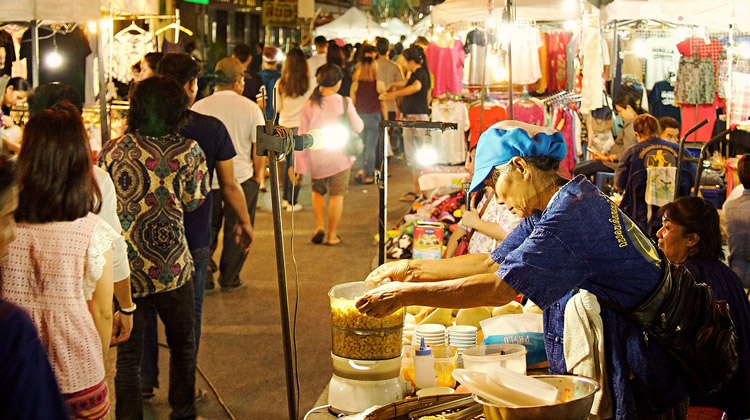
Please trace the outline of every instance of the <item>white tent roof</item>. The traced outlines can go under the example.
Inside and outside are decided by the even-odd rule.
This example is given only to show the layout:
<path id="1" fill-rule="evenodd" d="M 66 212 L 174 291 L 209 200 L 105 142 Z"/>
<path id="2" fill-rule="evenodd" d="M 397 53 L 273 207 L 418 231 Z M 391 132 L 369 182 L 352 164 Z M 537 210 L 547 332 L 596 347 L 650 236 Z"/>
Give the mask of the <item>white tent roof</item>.
<path id="1" fill-rule="evenodd" d="M 141 14 L 157 14 L 157 2 L 150 0 L 21 0 L 4 1 L 0 11 L 0 21 L 7 22 L 22 22 L 34 20 L 49 22 L 83 22 L 100 19 L 104 10 L 108 11 L 111 4 L 114 13 Z"/>
<path id="2" fill-rule="evenodd" d="M 447 0 L 443 3 L 433 7 L 432 14 L 433 24 L 441 26 L 463 24 L 470 26 L 476 22 L 484 22 L 490 15 L 500 20 L 505 4 L 505 0 Z M 516 6 L 517 18 L 533 19 L 539 21 L 561 21 L 580 18 L 579 8 L 571 8 L 564 6 L 565 2 L 561 0 L 517 0 Z M 492 14 L 488 13 L 491 7 Z"/>
<path id="3" fill-rule="evenodd" d="M 750 12 L 750 2 L 746 0 L 651 0 L 647 1 L 639 0 L 617 0 L 603 8 L 603 14 L 607 21 L 637 19 L 655 19 L 670 22 L 677 24 L 693 25 L 715 29 L 728 30 L 731 23 L 737 25 L 741 31 L 750 31 L 750 23 L 746 18 Z"/>
<path id="4" fill-rule="evenodd" d="M 393 35 L 410 35 L 412 31 L 411 27 L 397 18 L 393 17 L 387 21 L 386 29 Z"/>
<path id="5" fill-rule="evenodd" d="M 341 38 L 345 40 L 360 40 L 367 39 L 379 36 L 388 36 L 387 31 L 363 12 L 356 8 L 352 7 L 330 23 L 320 26 L 313 31 L 317 35 L 322 35 L 329 39 L 334 38 Z"/>
<path id="6" fill-rule="evenodd" d="M 432 15 L 427 15 L 421 20 L 412 26 L 412 35 L 417 36 L 427 36 L 429 33 L 430 27 L 432 24 Z"/>

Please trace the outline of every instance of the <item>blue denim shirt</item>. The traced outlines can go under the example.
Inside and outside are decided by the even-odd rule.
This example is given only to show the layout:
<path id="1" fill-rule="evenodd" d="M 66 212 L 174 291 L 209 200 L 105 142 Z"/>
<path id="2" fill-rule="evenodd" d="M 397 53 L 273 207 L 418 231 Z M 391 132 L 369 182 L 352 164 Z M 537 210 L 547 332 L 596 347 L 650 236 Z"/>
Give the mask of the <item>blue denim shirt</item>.
<path id="1" fill-rule="evenodd" d="M 588 290 L 600 299 L 614 302 L 625 308 L 632 308 L 647 297 L 661 279 L 660 260 L 656 248 L 620 209 L 583 177 L 579 176 L 566 184 L 551 200 L 544 212 L 538 212 L 524 220 L 491 255 L 500 266 L 496 275 L 544 309 L 545 343 L 552 374 L 567 373 L 563 354 L 564 307 L 576 286 Z M 674 407 L 688 395 L 686 389 L 671 361 L 658 344 L 644 339 L 643 331 L 627 319 L 606 309 L 602 313 L 610 383 L 614 392 L 615 419 L 637 419 L 634 395 L 631 387 L 634 382 L 645 389 L 648 401 L 655 413 L 662 413 Z"/>

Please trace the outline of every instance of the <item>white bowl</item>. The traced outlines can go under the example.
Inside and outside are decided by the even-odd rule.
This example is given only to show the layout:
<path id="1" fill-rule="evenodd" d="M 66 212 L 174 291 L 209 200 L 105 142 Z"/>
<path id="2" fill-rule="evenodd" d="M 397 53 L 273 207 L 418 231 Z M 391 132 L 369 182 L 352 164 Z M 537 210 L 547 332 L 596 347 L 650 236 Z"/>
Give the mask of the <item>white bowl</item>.
<path id="1" fill-rule="evenodd" d="M 454 326 L 451 326 L 447 328 L 448 333 L 452 335 L 455 334 L 465 334 L 472 335 L 476 336 L 478 330 L 475 326 L 467 325 L 458 325 Z"/>
<path id="2" fill-rule="evenodd" d="M 417 326 L 415 330 L 419 333 L 428 334 L 444 334 L 446 327 L 440 324 L 423 324 Z"/>
<path id="3" fill-rule="evenodd" d="M 418 390 L 415 394 L 419 397 L 424 397 L 438 395 L 447 395 L 455 393 L 455 389 L 448 387 L 433 387 L 431 388 L 426 388 Z"/>

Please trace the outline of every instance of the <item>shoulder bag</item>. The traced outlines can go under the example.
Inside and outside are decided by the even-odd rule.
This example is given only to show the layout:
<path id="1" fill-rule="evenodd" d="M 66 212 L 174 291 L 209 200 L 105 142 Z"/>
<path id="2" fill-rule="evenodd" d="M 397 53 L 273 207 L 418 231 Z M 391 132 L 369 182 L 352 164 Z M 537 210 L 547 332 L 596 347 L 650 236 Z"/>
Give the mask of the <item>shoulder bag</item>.
<path id="1" fill-rule="evenodd" d="M 738 368 L 738 342 L 734 325 L 731 319 L 726 301 L 717 301 L 711 288 L 705 283 L 697 284 L 688 270 L 684 267 L 670 263 L 660 251 L 662 262 L 662 279 L 656 288 L 645 301 L 632 310 L 627 310 L 612 302 L 600 300 L 601 305 L 626 317 L 644 330 L 644 339 L 647 344 L 651 338 L 659 343 L 674 362 L 687 386 L 693 396 L 706 396 L 717 391 L 725 384 L 729 382 Z"/>

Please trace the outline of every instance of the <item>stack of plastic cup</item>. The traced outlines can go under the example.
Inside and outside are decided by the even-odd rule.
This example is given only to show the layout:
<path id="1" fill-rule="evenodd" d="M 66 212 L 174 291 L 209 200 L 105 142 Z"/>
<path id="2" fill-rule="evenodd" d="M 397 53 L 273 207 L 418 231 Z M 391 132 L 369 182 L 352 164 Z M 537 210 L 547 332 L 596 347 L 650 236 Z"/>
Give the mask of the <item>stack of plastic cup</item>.
<path id="1" fill-rule="evenodd" d="M 448 346 L 456 347 L 459 357 L 462 354 L 463 350 L 477 345 L 477 327 L 466 325 L 459 325 L 457 326 L 452 326 L 447 328 L 448 342 Z"/>
<path id="2" fill-rule="evenodd" d="M 418 345 L 423 337 L 424 338 L 425 344 L 431 347 L 438 346 L 442 346 L 446 345 L 446 340 L 445 333 L 446 329 L 444 325 L 438 324 L 423 324 L 416 327 L 414 335 L 414 342 Z"/>

